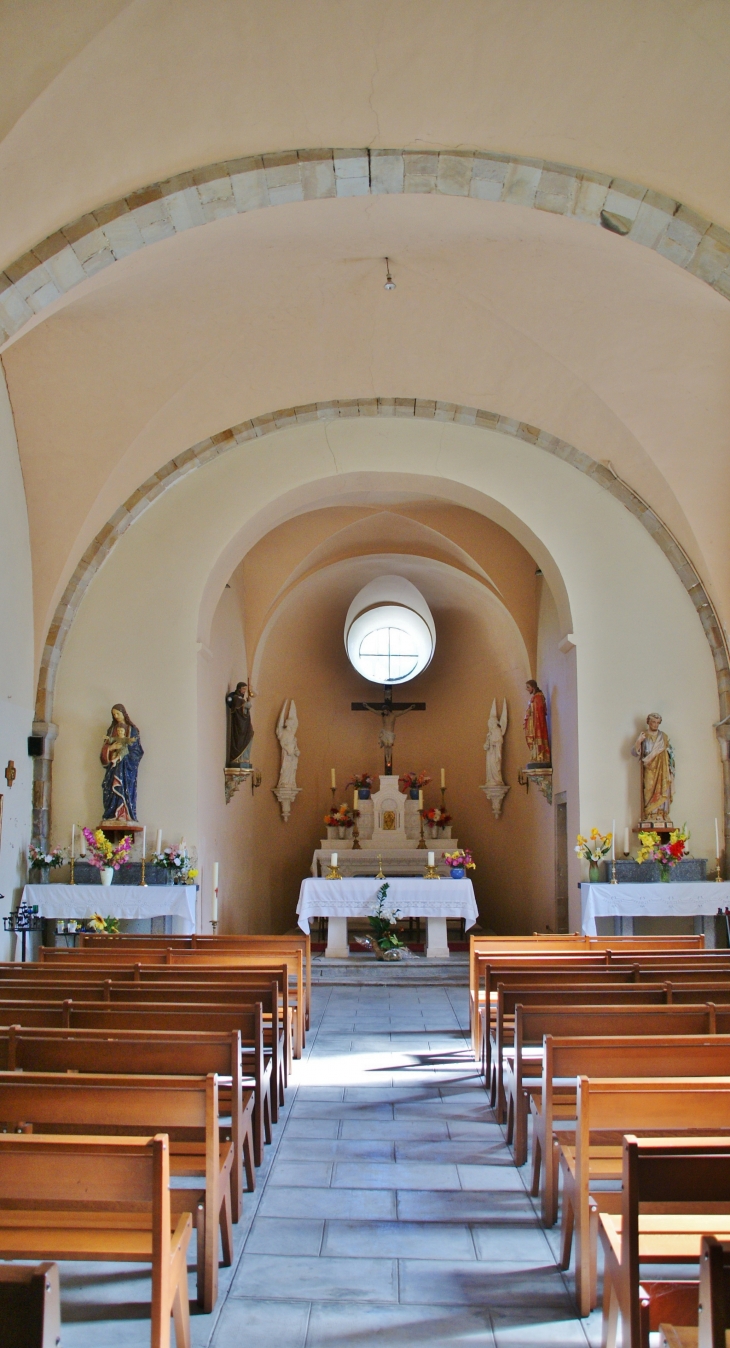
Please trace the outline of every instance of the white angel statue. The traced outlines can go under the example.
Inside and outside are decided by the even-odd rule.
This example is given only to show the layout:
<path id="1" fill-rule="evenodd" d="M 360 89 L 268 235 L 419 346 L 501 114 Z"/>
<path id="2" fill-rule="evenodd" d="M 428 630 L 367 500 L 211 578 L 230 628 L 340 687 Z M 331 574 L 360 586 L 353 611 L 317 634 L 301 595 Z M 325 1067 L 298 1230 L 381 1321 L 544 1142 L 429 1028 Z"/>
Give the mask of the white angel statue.
<path id="1" fill-rule="evenodd" d="M 285 699 L 275 731 L 281 747 L 281 763 L 279 779 L 274 793 L 280 803 L 284 822 L 288 822 L 292 803 L 301 789 L 296 782 L 296 776 L 300 752 L 296 737 L 298 722 L 296 707 L 292 699 L 289 703 Z"/>
<path id="2" fill-rule="evenodd" d="M 510 788 L 505 783 L 502 776 L 502 760 L 504 739 L 508 723 L 507 702 L 504 698 L 501 715 L 497 717 L 496 697 L 492 704 L 488 722 L 487 736 L 484 746 L 486 753 L 486 782 L 481 788 L 491 802 L 495 818 L 499 818 L 504 798 Z"/>

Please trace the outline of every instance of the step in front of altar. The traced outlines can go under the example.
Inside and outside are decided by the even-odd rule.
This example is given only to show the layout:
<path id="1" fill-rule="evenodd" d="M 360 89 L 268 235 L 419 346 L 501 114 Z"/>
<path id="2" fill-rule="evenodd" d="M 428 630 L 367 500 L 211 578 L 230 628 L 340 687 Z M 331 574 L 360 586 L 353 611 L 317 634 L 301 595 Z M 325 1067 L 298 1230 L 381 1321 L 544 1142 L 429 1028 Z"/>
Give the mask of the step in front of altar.
<path id="1" fill-rule="evenodd" d="M 416 845 L 392 849 L 374 849 L 362 846 L 359 850 L 353 850 L 352 840 L 326 840 L 323 847 L 314 851 L 310 870 L 313 877 L 326 875 L 330 865 L 330 858 L 333 851 L 338 854 L 338 868 L 343 876 L 376 876 L 380 868 L 386 877 L 423 875 L 426 869 L 428 851 L 435 852 L 435 867 L 442 878 L 449 880 L 449 870 L 441 856 L 443 850 L 457 850 L 459 841 L 449 838 L 426 842 L 426 849 L 418 849 Z"/>

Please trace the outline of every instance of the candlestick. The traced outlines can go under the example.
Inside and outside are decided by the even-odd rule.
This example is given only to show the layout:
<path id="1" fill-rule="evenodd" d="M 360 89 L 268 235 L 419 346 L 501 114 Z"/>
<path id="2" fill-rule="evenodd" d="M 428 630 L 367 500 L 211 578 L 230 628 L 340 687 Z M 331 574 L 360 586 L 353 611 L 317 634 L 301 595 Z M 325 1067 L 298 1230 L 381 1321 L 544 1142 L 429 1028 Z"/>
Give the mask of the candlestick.
<path id="1" fill-rule="evenodd" d="M 716 860 L 719 861 L 721 853 L 720 852 L 720 845 L 719 836 L 718 821 L 716 817 L 714 821 L 715 834 L 716 856 Z"/>
<path id="2" fill-rule="evenodd" d="M 353 807 L 353 830 L 352 835 L 353 837 L 352 850 L 362 850 L 359 840 L 359 830 L 357 820 L 358 812 L 358 792 L 356 788 L 354 792 Z"/>
<path id="3" fill-rule="evenodd" d="M 75 886 L 75 858 L 71 855 L 70 862 L 70 884 Z"/>
<path id="4" fill-rule="evenodd" d="M 422 804 L 422 792 L 419 792 L 419 800 L 420 832 L 420 839 L 417 845 L 417 850 L 425 850 L 426 846 L 424 832 L 424 822 Z"/>
<path id="5" fill-rule="evenodd" d="M 719 857 L 716 862 L 716 876 L 715 878 L 716 882 L 721 883 L 722 881 L 720 862 Z"/>
<path id="6" fill-rule="evenodd" d="M 419 812 L 423 810 L 423 793 L 422 789 L 419 789 L 418 798 L 418 806 Z"/>
<path id="7" fill-rule="evenodd" d="M 336 771 L 334 767 L 331 770 L 331 789 L 334 790 L 336 789 Z"/>
<path id="8" fill-rule="evenodd" d="M 624 845 L 623 849 L 624 853 L 624 856 L 628 857 L 630 852 L 630 838 L 629 829 L 627 825 L 624 830 Z"/>
<path id="9" fill-rule="evenodd" d="M 338 868 L 338 852 L 332 852 L 330 856 L 330 868 L 325 878 L 328 880 L 340 880 L 342 877 L 341 873 Z"/>
<path id="10" fill-rule="evenodd" d="M 216 860 L 213 864 L 212 887 L 211 916 L 211 921 L 217 923 L 218 915 L 218 897 L 219 875 L 219 864 Z"/>
<path id="11" fill-rule="evenodd" d="M 162 831 L 159 827 L 156 834 L 155 847 L 155 854 L 160 855 L 162 851 Z"/>
<path id="12" fill-rule="evenodd" d="M 442 767 L 440 771 L 440 783 L 441 789 L 445 789 L 446 784 L 445 769 Z"/>
<path id="13" fill-rule="evenodd" d="M 386 879 L 382 869 L 382 858 L 381 854 L 378 854 L 378 871 L 376 874 L 376 879 L 382 880 Z"/>

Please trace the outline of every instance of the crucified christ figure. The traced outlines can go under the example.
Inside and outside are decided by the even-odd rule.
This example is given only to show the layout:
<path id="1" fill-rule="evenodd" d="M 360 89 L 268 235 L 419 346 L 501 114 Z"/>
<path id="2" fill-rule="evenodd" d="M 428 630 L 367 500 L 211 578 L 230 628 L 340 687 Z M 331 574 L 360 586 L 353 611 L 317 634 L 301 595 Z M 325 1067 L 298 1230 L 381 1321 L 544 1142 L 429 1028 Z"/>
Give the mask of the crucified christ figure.
<path id="1" fill-rule="evenodd" d="M 384 776 L 392 775 L 392 764 L 395 739 L 395 723 L 398 718 L 410 711 L 416 711 L 425 710 L 425 703 L 406 704 L 402 703 L 392 703 L 392 689 L 387 687 L 384 691 L 384 699 L 382 703 L 372 704 L 365 702 L 352 703 L 352 710 L 366 710 L 381 716 L 381 728 L 378 741 L 379 745 L 384 751 Z"/>

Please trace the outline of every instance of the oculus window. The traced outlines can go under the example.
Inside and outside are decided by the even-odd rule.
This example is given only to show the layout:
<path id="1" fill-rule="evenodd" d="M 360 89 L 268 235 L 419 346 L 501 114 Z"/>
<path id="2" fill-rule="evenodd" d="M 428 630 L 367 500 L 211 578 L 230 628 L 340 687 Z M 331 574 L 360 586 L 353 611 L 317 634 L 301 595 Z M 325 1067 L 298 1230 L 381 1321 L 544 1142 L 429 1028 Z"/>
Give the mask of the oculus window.
<path id="1" fill-rule="evenodd" d="M 355 669 L 369 681 L 383 685 L 402 683 L 413 678 L 429 664 L 434 651 L 434 639 L 428 625 L 420 615 L 412 609 L 396 604 L 383 604 L 366 610 L 355 618 L 347 631 L 346 642 L 348 656 Z"/>

